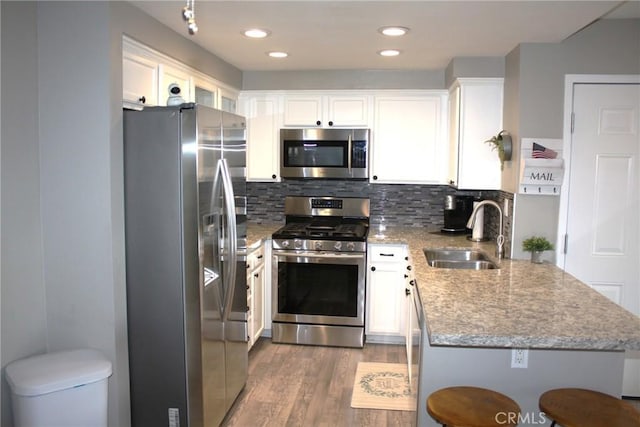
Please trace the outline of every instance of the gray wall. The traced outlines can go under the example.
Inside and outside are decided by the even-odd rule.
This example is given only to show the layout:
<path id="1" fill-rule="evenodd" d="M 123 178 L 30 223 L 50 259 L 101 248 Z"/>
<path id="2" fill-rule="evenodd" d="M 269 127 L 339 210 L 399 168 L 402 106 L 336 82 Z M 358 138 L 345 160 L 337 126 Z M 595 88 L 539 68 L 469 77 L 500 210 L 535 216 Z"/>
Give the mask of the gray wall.
<path id="1" fill-rule="evenodd" d="M 243 73 L 243 90 L 298 90 L 325 89 L 329 90 L 367 89 L 444 89 L 444 70 L 425 70 L 405 71 L 383 70 L 320 70 L 318 71 L 247 71 Z"/>
<path id="2" fill-rule="evenodd" d="M 569 74 L 640 74 L 640 19 L 628 20 L 605 20 L 597 22 L 559 44 L 522 44 L 507 55 L 506 62 L 504 127 L 512 133 L 514 141 L 514 160 L 505 164 L 502 189 L 506 191 L 516 192 L 519 162 L 520 138 L 562 138 L 564 114 L 564 75 Z M 521 241 L 534 232 L 544 235 L 555 241 L 557 234 L 559 198 L 550 196 L 531 196 L 517 194 L 516 199 L 513 250 L 515 259 L 529 256 L 521 251 Z M 531 228 L 531 224 L 536 224 L 535 230 Z"/>
<path id="3" fill-rule="evenodd" d="M 242 90 L 314 90 L 393 89 L 444 89 L 449 87 L 457 77 L 504 77 L 504 57 L 461 57 L 452 59 L 446 70 L 334 70 L 296 71 L 244 71 L 243 76 Z"/>
<path id="4" fill-rule="evenodd" d="M 430 393 L 442 388 L 463 385 L 483 387 L 503 393 L 517 402 L 521 409 L 520 427 L 534 427 L 549 426 L 552 421 L 540 415 L 538 400 L 541 394 L 550 389 L 566 387 L 574 387 L 595 390 L 615 396 L 621 396 L 624 352 L 604 351 L 530 349 L 527 369 L 511 369 L 511 349 L 497 348 L 469 348 L 438 346 L 430 346 L 425 338 L 422 346 L 420 379 L 418 403 L 418 418 L 420 427 L 435 427 L 440 426 L 427 414 L 425 402 Z"/>
<path id="5" fill-rule="evenodd" d="M 242 73 L 239 69 L 215 56 L 190 40 L 182 34 L 178 34 L 144 13 L 139 9 L 125 2 L 110 2 L 111 19 L 110 24 L 114 41 L 121 38 L 123 33 L 150 47 L 194 68 L 238 90 L 242 87 Z"/>
<path id="6" fill-rule="evenodd" d="M 445 70 L 445 87 L 448 88 L 453 84 L 456 78 L 463 78 L 468 77 L 475 78 L 504 77 L 505 69 L 505 57 L 458 57 L 452 59 Z"/>
<path id="7" fill-rule="evenodd" d="M 2 2 L 1 48 L 2 64 L 1 85 L 2 89 L 1 204 L 1 296 L 1 353 L 2 367 L 13 360 L 45 351 L 47 346 L 46 327 L 45 290 L 43 271 L 42 231 L 40 209 L 40 174 L 38 136 L 39 127 L 37 101 L 38 97 L 36 10 L 36 3 L 16 3 Z M 2 426 L 11 426 L 10 394 L 3 373 L 2 390 Z"/>
<path id="8" fill-rule="evenodd" d="M 109 382 L 109 425 L 129 426 L 129 404 L 125 286 L 122 163 L 122 34 L 125 33 L 239 89 L 242 73 L 125 2 L 10 2 L 2 1 L 2 107 L 2 230 L 2 366 L 15 359 L 42 352 L 78 347 L 93 347 L 102 351 L 113 363 L 114 372 Z M 12 426 L 9 394 L 3 381 L 2 406 L 2 427 Z"/>

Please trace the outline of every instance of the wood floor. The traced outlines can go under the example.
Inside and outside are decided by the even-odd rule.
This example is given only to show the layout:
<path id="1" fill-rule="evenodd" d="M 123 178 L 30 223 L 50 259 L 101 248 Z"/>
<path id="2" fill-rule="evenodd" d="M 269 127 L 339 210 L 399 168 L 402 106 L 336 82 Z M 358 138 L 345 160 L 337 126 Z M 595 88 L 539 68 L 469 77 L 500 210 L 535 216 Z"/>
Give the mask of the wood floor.
<path id="1" fill-rule="evenodd" d="M 256 426 L 293 427 L 302 426 L 306 427 L 323 426 L 331 427 L 350 426 L 415 426 L 415 412 L 360 409 L 351 408 L 350 404 L 355 373 L 358 362 L 379 362 L 406 363 L 404 346 L 394 345 L 366 344 L 363 349 L 274 344 L 267 338 L 261 338 L 250 351 L 247 385 L 222 424 L 223 427 L 251 427 Z"/>

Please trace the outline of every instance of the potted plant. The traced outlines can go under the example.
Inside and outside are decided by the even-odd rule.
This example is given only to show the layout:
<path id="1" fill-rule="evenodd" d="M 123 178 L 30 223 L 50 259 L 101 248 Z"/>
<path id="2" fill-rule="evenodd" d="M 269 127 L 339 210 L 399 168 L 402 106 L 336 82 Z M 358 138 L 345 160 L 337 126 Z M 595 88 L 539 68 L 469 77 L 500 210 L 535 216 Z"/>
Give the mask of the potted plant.
<path id="1" fill-rule="evenodd" d="M 543 237 L 538 236 L 534 236 L 523 240 L 522 246 L 524 251 L 531 252 L 531 263 L 542 263 L 542 253 L 547 250 L 553 250 L 554 248 L 553 244 Z"/>
<path id="2" fill-rule="evenodd" d="M 484 142 L 492 145 L 492 150 L 497 150 L 501 164 L 501 171 L 504 167 L 504 161 L 511 160 L 512 150 L 512 141 L 511 137 L 504 129 L 490 139 Z"/>

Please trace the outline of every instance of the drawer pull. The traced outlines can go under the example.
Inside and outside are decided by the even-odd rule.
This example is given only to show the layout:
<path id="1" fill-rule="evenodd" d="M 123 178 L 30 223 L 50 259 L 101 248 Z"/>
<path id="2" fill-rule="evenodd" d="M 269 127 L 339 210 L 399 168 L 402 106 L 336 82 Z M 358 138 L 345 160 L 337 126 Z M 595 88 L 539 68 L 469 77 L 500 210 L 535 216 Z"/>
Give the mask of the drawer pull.
<path id="1" fill-rule="evenodd" d="M 385 257 L 392 257 L 396 255 L 392 253 L 391 253 L 381 253 L 378 255 Z"/>

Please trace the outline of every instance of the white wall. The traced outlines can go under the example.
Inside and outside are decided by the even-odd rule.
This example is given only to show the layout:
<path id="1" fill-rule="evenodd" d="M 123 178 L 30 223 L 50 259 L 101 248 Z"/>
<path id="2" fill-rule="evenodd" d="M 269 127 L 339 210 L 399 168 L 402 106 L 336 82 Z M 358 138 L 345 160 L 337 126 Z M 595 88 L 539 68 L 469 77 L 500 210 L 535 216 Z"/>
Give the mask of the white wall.
<path id="1" fill-rule="evenodd" d="M 47 342 L 46 329 L 45 287 L 43 277 L 42 231 L 40 209 L 40 178 L 38 132 L 38 111 L 36 3 L 28 2 L 1 2 L 2 12 L 1 40 L 2 72 L 1 81 L 2 91 L 1 204 L 1 296 L 1 349 L 2 369 L 11 361 L 46 351 Z M 11 426 L 10 396 L 3 369 L 1 426 Z"/>

